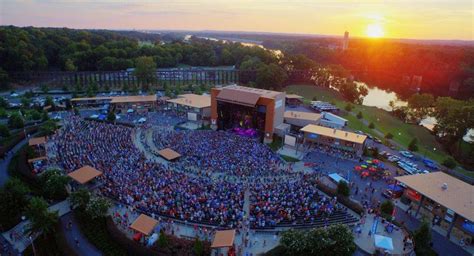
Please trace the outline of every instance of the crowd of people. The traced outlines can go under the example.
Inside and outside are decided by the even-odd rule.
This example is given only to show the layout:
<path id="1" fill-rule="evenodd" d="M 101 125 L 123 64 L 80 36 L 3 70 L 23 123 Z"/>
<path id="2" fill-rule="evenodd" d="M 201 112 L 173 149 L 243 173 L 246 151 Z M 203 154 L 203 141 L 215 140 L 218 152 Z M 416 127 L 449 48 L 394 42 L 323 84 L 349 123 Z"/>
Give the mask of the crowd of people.
<path id="1" fill-rule="evenodd" d="M 280 224 L 299 224 L 312 223 L 317 219 L 324 219 L 331 216 L 334 211 L 339 210 L 342 206 L 338 204 L 336 198 L 329 198 L 321 193 L 316 188 L 315 178 L 306 175 L 292 182 L 262 183 L 257 183 L 253 185 L 251 198 L 252 202 L 250 211 L 251 215 L 251 223 L 254 228 L 276 227 Z"/>
<path id="2" fill-rule="evenodd" d="M 158 148 L 171 148 L 182 155 L 180 160 L 189 166 L 197 167 L 205 172 L 209 171 L 234 175 L 240 177 L 257 177 L 277 175 L 281 175 L 281 160 L 270 148 L 250 138 L 223 131 L 212 131 L 208 130 L 196 131 L 189 130 L 181 131 L 170 130 L 166 131 L 157 130 L 153 134 L 153 141 Z"/>
<path id="3" fill-rule="evenodd" d="M 223 132 L 207 131 L 175 131 L 171 129 L 158 129 L 161 134 L 153 134 L 156 143 L 176 150 L 185 156 L 176 162 L 166 165 L 146 158 L 132 141 L 137 128 L 94 121 L 85 121 L 79 117 L 71 116 L 64 124 L 63 128 L 50 138 L 51 149 L 56 152 L 52 161 L 67 172 L 71 172 L 85 165 L 89 165 L 104 173 L 98 179 L 101 184 L 99 190 L 102 194 L 139 211 L 180 220 L 217 226 L 241 227 L 246 214 L 244 207 L 246 193 L 249 193 L 249 222 L 252 227 L 274 227 L 282 223 L 309 223 L 315 219 L 329 215 L 339 207 L 336 201 L 319 193 L 315 187 L 313 178 L 300 174 L 292 174 L 289 183 L 284 174 L 290 173 L 291 169 L 280 166 L 280 160 L 266 146 L 251 139 Z M 191 166 L 196 169 L 203 169 L 232 174 L 237 177 L 254 176 L 253 183 L 245 179 L 222 179 L 187 171 Z"/>

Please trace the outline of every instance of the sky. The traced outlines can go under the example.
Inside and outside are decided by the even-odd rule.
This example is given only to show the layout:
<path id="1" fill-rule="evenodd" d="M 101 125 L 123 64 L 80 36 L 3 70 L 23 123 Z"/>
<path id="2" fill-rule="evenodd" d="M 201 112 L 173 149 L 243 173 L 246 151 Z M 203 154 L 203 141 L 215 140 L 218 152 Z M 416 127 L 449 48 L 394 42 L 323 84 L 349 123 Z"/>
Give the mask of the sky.
<path id="1" fill-rule="evenodd" d="M 474 0 L 313 0 L 295 0 L 289 1 L 273 0 L 136 0 L 13 0 L 0 0 L 0 25 L 49 27 L 61 27 L 99 29 L 188 30 L 212 30 L 270 32 L 315 34 L 328 35 L 341 35 L 348 30 L 351 36 L 424 39 L 451 39 L 474 40 Z"/>

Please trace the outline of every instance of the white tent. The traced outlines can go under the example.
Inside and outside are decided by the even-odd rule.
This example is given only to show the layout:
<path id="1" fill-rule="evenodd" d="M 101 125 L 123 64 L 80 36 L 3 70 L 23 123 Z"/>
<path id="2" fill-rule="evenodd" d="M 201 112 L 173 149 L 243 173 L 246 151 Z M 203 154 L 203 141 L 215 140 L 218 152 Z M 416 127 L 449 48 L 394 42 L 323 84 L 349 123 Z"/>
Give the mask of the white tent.
<path id="1" fill-rule="evenodd" d="M 135 111 L 133 109 L 129 109 L 128 108 L 127 113 L 133 113 Z"/>
<path id="2" fill-rule="evenodd" d="M 142 117 L 142 119 L 141 117 L 138 121 L 138 123 L 142 123 L 146 122 L 147 119 Z"/>
<path id="3" fill-rule="evenodd" d="M 338 182 L 343 181 L 347 183 L 348 184 L 349 182 L 338 174 L 336 173 L 332 173 L 328 175 L 330 179 L 334 181 L 336 183 L 340 183 Z"/>
<path id="4" fill-rule="evenodd" d="M 375 247 L 380 248 L 386 250 L 393 251 L 393 243 L 392 238 L 380 235 L 375 234 L 374 238 L 375 246 Z"/>

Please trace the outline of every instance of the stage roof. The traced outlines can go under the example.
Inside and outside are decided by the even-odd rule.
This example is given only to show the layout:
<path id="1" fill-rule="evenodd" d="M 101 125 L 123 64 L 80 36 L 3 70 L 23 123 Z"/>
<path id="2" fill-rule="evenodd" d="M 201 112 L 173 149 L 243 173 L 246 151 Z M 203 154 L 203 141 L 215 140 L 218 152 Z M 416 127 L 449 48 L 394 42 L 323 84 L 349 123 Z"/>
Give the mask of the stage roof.
<path id="1" fill-rule="evenodd" d="M 180 157 L 181 155 L 177 152 L 169 148 L 166 148 L 159 151 L 158 150 L 158 154 L 167 160 L 170 161 Z"/>
<path id="2" fill-rule="evenodd" d="M 361 144 L 366 140 L 367 136 L 351 132 L 321 126 L 310 124 L 299 130 L 301 131 L 310 133 L 324 136 L 342 140 L 351 142 Z"/>
<path id="3" fill-rule="evenodd" d="M 474 186 L 471 185 L 461 180 L 440 171 L 426 174 L 422 174 L 410 175 L 395 177 L 395 179 L 403 183 L 408 187 L 415 190 L 419 193 L 425 196 L 439 204 L 452 210 L 470 221 L 474 221 Z M 447 189 L 443 189 L 443 184 L 447 183 Z"/>
<path id="4" fill-rule="evenodd" d="M 130 228 L 141 233 L 145 235 L 149 235 L 153 230 L 158 223 L 158 221 L 146 215 L 142 214 L 130 225 Z"/>
<path id="5" fill-rule="evenodd" d="M 29 146 L 32 146 L 44 144 L 46 143 L 46 138 L 44 137 L 34 137 L 36 138 L 31 138 L 29 141 Z"/>
<path id="6" fill-rule="evenodd" d="M 86 165 L 68 174 L 68 176 L 75 180 L 76 181 L 81 184 L 84 184 L 101 175 L 103 173 L 90 166 Z"/>
<path id="7" fill-rule="evenodd" d="M 286 97 L 288 99 L 302 99 L 305 97 L 295 94 L 287 94 Z"/>
<path id="8" fill-rule="evenodd" d="M 320 119 L 322 115 L 317 113 L 308 112 L 294 111 L 285 111 L 284 114 L 284 118 L 286 119 L 290 119 L 309 120 L 314 121 Z"/>
<path id="9" fill-rule="evenodd" d="M 233 246 L 235 237 L 236 230 L 222 230 L 220 231 L 216 231 L 214 238 L 212 242 L 211 248 L 216 248 L 229 247 Z"/>
<path id="10" fill-rule="evenodd" d="M 167 100 L 167 102 L 174 103 L 180 105 L 196 108 L 206 108 L 211 107 L 211 97 L 206 95 L 188 94 L 183 94 L 178 96 L 178 98 L 174 99 Z"/>
<path id="11" fill-rule="evenodd" d="M 248 87 L 246 87 L 235 85 L 231 85 L 221 88 L 216 88 L 220 90 L 217 96 L 217 100 L 233 103 L 250 106 L 255 106 L 257 102 L 260 97 L 275 99 L 278 96 L 285 93 L 280 92 Z"/>

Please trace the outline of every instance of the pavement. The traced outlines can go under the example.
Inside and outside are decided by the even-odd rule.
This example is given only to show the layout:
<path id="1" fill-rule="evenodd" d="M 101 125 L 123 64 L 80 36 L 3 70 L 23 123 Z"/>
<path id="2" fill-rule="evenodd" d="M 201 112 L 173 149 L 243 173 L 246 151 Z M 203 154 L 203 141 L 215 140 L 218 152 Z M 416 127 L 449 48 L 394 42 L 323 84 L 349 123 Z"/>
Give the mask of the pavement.
<path id="1" fill-rule="evenodd" d="M 4 187 L 2 186 L 8 181 L 9 177 L 8 170 L 8 166 L 11 160 L 17 151 L 18 152 L 27 142 L 28 138 L 26 138 L 21 141 L 14 147 L 10 150 L 8 154 L 6 154 L 4 158 L 0 161 L 0 187 Z"/>
<path id="2" fill-rule="evenodd" d="M 61 217 L 60 220 L 63 231 L 66 240 L 70 248 L 74 248 L 74 250 L 78 255 L 91 256 L 99 256 L 103 254 L 94 246 L 90 243 L 80 230 L 79 225 L 72 212 L 70 212 Z"/>

